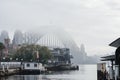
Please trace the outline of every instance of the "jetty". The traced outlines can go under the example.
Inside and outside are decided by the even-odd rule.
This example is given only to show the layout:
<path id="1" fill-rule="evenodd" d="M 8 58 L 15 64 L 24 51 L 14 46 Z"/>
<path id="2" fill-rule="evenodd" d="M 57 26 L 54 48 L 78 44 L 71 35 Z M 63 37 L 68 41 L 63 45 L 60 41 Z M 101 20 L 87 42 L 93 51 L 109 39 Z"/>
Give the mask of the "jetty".
<path id="1" fill-rule="evenodd" d="M 8 76 L 16 74 L 20 73 L 19 72 L 20 66 L 18 66 L 14 64 L 15 65 L 11 64 L 13 65 L 9 64 L 10 65 L 1 63 L 0 68 L 0 77 Z"/>
<path id="2" fill-rule="evenodd" d="M 8 76 L 16 74 L 23 75 L 27 75 L 32 74 L 30 75 L 40 74 L 44 73 L 46 70 L 42 64 L 43 63 L 35 62 L 1 62 L 0 67 L 0 75 L 1 77 Z"/>
<path id="3" fill-rule="evenodd" d="M 50 71 L 58 71 L 73 70 L 79 70 L 79 66 L 78 65 L 68 64 L 59 64 L 61 63 L 57 64 L 47 64 L 43 66 L 43 64 L 38 62 L 1 62 L 0 65 L 0 77 L 3 77 L 13 75 L 17 75 L 15 74 L 22 75 L 36 75 L 40 74 L 47 73 Z"/>

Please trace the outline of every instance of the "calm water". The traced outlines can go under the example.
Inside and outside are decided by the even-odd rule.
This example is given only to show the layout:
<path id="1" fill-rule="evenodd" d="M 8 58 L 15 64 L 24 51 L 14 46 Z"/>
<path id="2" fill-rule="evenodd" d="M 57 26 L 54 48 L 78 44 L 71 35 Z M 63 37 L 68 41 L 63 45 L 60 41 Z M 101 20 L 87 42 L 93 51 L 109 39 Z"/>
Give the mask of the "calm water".
<path id="1" fill-rule="evenodd" d="M 16 75 L 4 78 L 5 79 L 0 79 L 1 80 L 97 80 L 97 66 L 95 65 L 80 65 L 79 67 L 79 71 L 66 71 L 56 72 L 51 74 L 45 75 Z"/>

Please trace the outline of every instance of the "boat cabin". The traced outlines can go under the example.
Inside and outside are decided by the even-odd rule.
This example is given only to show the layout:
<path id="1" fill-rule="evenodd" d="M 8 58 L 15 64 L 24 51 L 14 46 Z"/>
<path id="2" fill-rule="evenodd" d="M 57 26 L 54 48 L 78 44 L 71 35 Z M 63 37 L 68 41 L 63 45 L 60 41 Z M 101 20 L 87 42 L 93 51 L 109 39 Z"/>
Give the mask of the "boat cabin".
<path id="1" fill-rule="evenodd" d="M 22 70 L 44 70 L 45 69 L 42 64 L 43 63 L 33 62 L 23 62 L 21 68 L 22 66 Z"/>

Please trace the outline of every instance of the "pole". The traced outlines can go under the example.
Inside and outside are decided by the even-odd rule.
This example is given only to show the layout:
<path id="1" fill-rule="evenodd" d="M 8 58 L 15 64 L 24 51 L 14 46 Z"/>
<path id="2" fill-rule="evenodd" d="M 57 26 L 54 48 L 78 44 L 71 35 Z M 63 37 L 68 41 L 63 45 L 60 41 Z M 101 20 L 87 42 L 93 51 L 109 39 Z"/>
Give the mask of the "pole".
<path id="1" fill-rule="evenodd" d="M 118 80 L 119 74 L 119 65 L 115 65 L 115 80 Z"/>

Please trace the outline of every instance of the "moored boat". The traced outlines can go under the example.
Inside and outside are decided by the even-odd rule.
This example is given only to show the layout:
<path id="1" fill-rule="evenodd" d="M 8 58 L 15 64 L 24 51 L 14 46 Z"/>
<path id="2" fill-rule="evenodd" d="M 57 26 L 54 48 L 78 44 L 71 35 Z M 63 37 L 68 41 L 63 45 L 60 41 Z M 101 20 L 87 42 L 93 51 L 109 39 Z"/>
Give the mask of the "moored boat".
<path id="1" fill-rule="evenodd" d="M 23 74 L 29 75 L 27 74 L 35 74 L 33 75 L 37 74 L 40 74 L 46 71 L 47 70 L 43 67 L 42 63 L 34 62 L 23 62 L 21 66 L 20 74 L 24 75 Z"/>
<path id="2" fill-rule="evenodd" d="M 67 64 L 63 64 L 65 65 L 49 65 L 45 67 L 48 71 L 58 71 L 71 70 L 79 70 L 79 66 L 77 65 Z"/>

